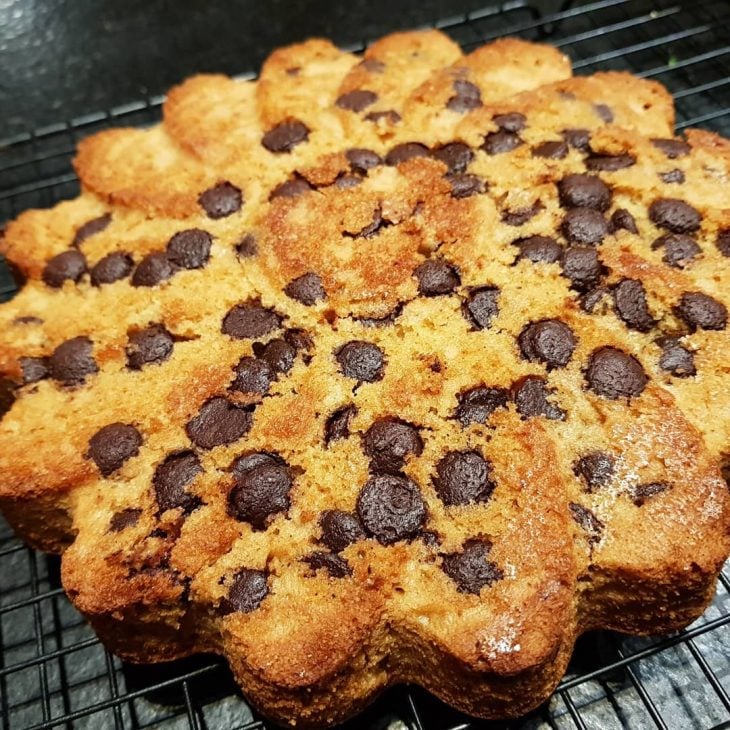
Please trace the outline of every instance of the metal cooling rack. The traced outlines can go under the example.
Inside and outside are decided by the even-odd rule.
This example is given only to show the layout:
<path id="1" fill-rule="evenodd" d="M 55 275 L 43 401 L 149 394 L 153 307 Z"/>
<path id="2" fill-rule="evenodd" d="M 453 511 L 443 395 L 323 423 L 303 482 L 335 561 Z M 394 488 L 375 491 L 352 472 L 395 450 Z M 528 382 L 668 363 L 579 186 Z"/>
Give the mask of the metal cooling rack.
<path id="1" fill-rule="evenodd" d="M 270 727 L 254 715 L 240 695 L 224 663 L 211 656 L 145 667 L 126 665 L 106 651 L 64 596 L 59 580 L 59 558 L 41 555 L 21 545 L 0 517 L 0 722 L 3 730 L 54 728 L 112 728 L 119 730 L 148 728 L 252 730 Z M 568 673 L 551 700 L 529 717 L 510 723 L 480 723 L 458 714 L 417 688 L 394 688 L 363 715 L 347 725 L 348 730 L 507 730 L 649 728 L 730 728 L 730 570 L 719 583 L 716 600 L 704 616 L 689 629 L 667 637 L 630 639 L 606 631 L 585 636 L 579 641 Z M 551 3 L 517 0 L 434 23 L 468 49 L 504 34 L 553 42 L 572 57 L 577 72 L 588 73 L 603 69 L 625 69 L 664 83 L 675 96 L 678 127 L 702 126 L 730 136 L 730 46 L 727 33 L 730 5 L 726 0 L 679 0 L 675 2 L 604 0 L 576 5 L 567 0 L 553 12 L 544 10 Z M 0 143 L 0 222 L 29 207 L 44 207 L 77 194 L 79 188 L 69 162 L 78 139 L 109 126 L 151 124 L 159 119 L 162 98 L 152 98 L 49 127 Z M 5 266 L 0 266 L 0 300 L 11 296 L 15 286 Z"/>

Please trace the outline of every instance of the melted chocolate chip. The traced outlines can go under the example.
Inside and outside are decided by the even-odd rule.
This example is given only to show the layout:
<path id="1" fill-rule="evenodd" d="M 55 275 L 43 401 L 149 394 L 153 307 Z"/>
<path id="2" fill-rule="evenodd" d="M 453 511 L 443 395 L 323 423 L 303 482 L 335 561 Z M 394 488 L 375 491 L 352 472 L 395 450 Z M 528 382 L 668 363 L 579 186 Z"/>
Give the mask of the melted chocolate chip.
<path id="1" fill-rule="evenodd" d="M 503 388 L 480 386 L 462 392 L 457 395 L 458 403 L 455 414 L 461 425 L 465 427 L 472 423 L 486 423 L 493 412 L 498 408 L 505 407 L 509 398 L 509 391 Z"/>
<path id="2" fill-rule="evenodd" d="M 191 451 L 182 451 L 168 456 L 164 461 L 157 466 L 153 478 L 153 485 L 156 499 L 160 513 L 170 509 L 182 508 L 185 514 L 190 513 L 202 503 L 198 496 L 188 493 L 186 489 L 203 470 L 197 455 Z"/>
<path id="3" fill-rule="evenodd" d="M 675 314 L 689 326 L 691 332 L 698 328 L 708 330 L 721 330 L 725 328 L 727 323 L 727 309 L 724 304 L 701 292 L 688 292 L 683 294 L 678 304 L 675 308 Z"/>
<path id="4" fill-rule="evenodd" d="M 200 229 L 189 229 L 174 234 L 167 245 L 167 257 L 175 266 L 186 269 L 198 269 L 204 267 L 209 260 L 212 238 L 210 234 Z"/>
<path id="5" fill-rule="evenodd" d="M 271 384 L 276 378 L 276 374 L 271 366 L 268 362 L 252 357 L 246 356 L 241 359 L 236 367 L 236 377 L 230 387 L 231 390 L 238 391 L 244 393 L 264 396 L 268 391 Z"/>
<path id="6" fill-rule="evenodd" d="M 701 222 L 701 215 L 697 210 L 682 200 L 666 198 L 654 200 L 649 207 L 649 218 L 656 225 L 675 233 L 690 233 L 699 229 Z"/>
<path id="7" fill-rule="evenodd" d="M 318 301 L 326 299 L 326 294 L 320 276 L 313 272 L 309 272 L 293 280 L 287 284 L 284 290 L 287 296 L 298 301 L 306 306 L 312 306 Z"/>
<path id="8" fill-rule="evenodd" d="M 109 526 L 110 532 L 120 532 L 127 528 L 135 526 L 138 522 L 139 518 L 142 514 L 143 510 L 138 508 L 126 508 L 112 515 Z"/>
<path id="9" fill-rule="evenodd" d="M 526 117 L 522 114 L 518 112 L 509 112 L 511 113 L 500 114 L 493 117 L 494 123 L 502 130 L 508 132 L 516 133 L 523 130 L 526 125 Z"/>
<path id="10" fill-rule="evenodd" d="M 139 371 L 144 365 L 151 363 L 160 363 L 169 359 L 172 353 L 174 342 L 172 335 L 161 325 L 155 324 L 143 330 L 138 331 L 130 335 L 126 351 L 128 368 Z"/>
<path id="11" fill-rule="evenodd" d="M 561 133 L 564 139 L 569 146 L 580 151 L 588 152 L 590 148 L 590 134 L 588 130 L 584 129 L 564 129 Z"/>
<path id="12" fill-rule="evenodd" d="M 76 250 L 67 250 L 55 256 L 48 261 L 42 273 L 42 278 L 46 285 L 55 288 L 61 288 L 66 280 L 78 283 L 87 270 L 86 258 L 82 253 Z"/>
<path id="13" fill-rule="evenodd" d="M 515 210 L 505 210 L 501 212 L 501 221 L 508 225 L 517 227 L 523 225 L 545 208 L 539 200 L 530 206 Z"/>
<path id="14" fill-rule="evenodd" d="M 683 171 L 679 169 L 674 169 L 669 171 L 661 173 L 659 175 L 663 182 L 670 184 L 681 184 L 685 182 L 685 176 Z"/>
<path id="15" fill-rule="evenodd" d="M 474 158 L 474 153 L 468 145 L 458 142 L 454 142 L 435 149 L 432 153 L 433 157 L 446 165 L 448 172 L 454 174 L 463 173 Z"/>
<path id="16" fill-rule="evenodd" d="M 718 250 L 722 255 L 726 257 L 730 257 L 730 228 L 725 230 L 719 230 L 717 234 L 716 242 L 716 246 Z"/>
<path id="17" fill-rule="evenodd" d="M 95 286 L 99 286 L 121 280 L 129 276 L 134 266 L 133 258 L 128 254 L 123 252 L 114 252 L 105 256 L 95 264 L 91 271 L 91 284 Z"/>
<path id="18" fill-rule="evenodd" d="M 152 252 L 143 258 L 137 266 L 132 276 L 131 282 L 133 286 L 140 287 L 138 286 L 152 287 L 172 277 L 175 271 L 173 266 L 168 257 L 166 252 Z"/>
<path id="19" fill-rule="evenodd" d="M 669 489 L 669 484 L 662 482 L 652 482 L 636 485 L 631 491 L 632 499 L 635 505 L 639 507 L 643 505 L 647 498 L 654 496 Z"/>
<path id="20" fill-rule="evenodd" d="M 387 165 L 394 166 L 417 157 L 428 157 L 430 153 L 427 147 L 420 143 L 414 142 L 410 142 L 397 145 L 390 150 L 385 157 L 385 161 Z"/>
<path id="21" fill-rule="evenodd" d="M 561 225 L 561 230 L 568 241 L 574 244 L 585 244 L 596 245 L 602 242 L 604 238 L 608 233 L 608 225 L 602 213 L 597 210 L 583 207 L 584 208 L 572 208 L 566 212 Z"/>
<path id="22" fill-rule="evenodd" d="M 107 228 L 111 221 L 111 214 L 107 213 L 90 220 L 78 228 L 72 241 L 72 246 L 77 247 L 81 245 L 85 240 Z"/>
<path id="23" fill-rule="evenodd" d="M 217 446 L 234 442 L 241 438 L 250 430 L 252 423 L 252 415 L 250 410 L 236 405 L 224 397 L 213 397 L 204 404 L 197 415 L 186 424 L 186 432 L 193 443 L 203 449 L 211 449 Z"/>
<path id="24" fill-rule="evenodd" d="M 487 560 L 492 544 L 488 540 L 480 539 L 474 539 L 464 543 L 460 552 L 451 553 L 443 556 L 442 569 L 455 583 L 459 592 L 478 595 L 484 587 L 488 587 L 505 576 L 503 572 L 494 562 Z"/>
<path id="25" fill-rule="evenodd" d="M 358 340 L 347 342 L 336 354 L 336 358 L 340 366 L 341 372 L 347 377 L 363 382 L 373 382 L 381 380 L 384 374 L 385 359 L 382 350 L 376 345 L 372 343 Z"/>
<path id="26" fill-rule="evenodd" d="M 472 195 L 484 193 L 487 189 L 485 181 L 476 175 L 465 173 L 459 174 L 449 174 L 445 177 L 449 182 L 451 186 L 451 194 L 453 198 L 460 199 L 472 196 Z"/>
<path id="27" fill-rule="evenodd" d="M 613 294 L 616 312 L 629 328 L 642 332 L 649 332 L 656 323 L 649 310 L 644 287 L 641 281 L 628 279 L 623 279 L 613 288 Z"/>
<path id="28" fill-rule="evenodd" d="M 370 73 L 379 74 L 383 72 L 386 67 L 385 63 L 375 58 L 365 58 L 357 65 Z"/>
<path id="29" fill-rule="evenodd" d="M 701 254 L 701 250 L 698 244 L 692 237 L 685 234 L 669 233 L 660 237 L 653 242 L 651 247 L 653 251 L 663 247 L 664 251 L 662 259 L 665 263 L 672 267 L 682 269 L 694 259 L 697 255 Z"/>
<path id="30" fill-rule="evenodd" d="M 284 334 L 284 340 L 298 351 L 309 351 L 314 345 L 313 340 L 307 332 L 301 329 L 287 329 Z M 305 357 L 305 363 L 308 363 Z"/>
<path id="31" fill-rule="evenodd" d="M 278 198 L 296 198 L 315 189 L 306 179 L 299 177 L 293 177 L 274 188 L 269 197 L 269 200 L 272 201 Z"/>
<path id="32" fill-rule="evenodd" d="M 600 303 L 605 305 L 605 300 L 610 293 L 606 287 L 602 286 L 599 286 L 584 293 L 578 298 L 582 309 L 589 313 L 593 313 Z M 605 306 L 602 306 L 601 310 L 604 314 L 607 310 Z"/>
<path id="33" fill-rule="evenodd" d="M 633 166 L 636 161 L 635 157 L 629 154 L 610 155 L 606 154 L 601 154 L 593 153 L 585 161 L 586 168 L 593 171 L 604 171 L 609 172 L 627 168 Z"/>
<path id="34" fill-rule="evenodd" d="M 93 344 L 89 338 L 81 336 L 66 341 L 58 346 L 49 358 L 49 371 L 52 378 L 65 385 L 76 385 L 84 382 L 87 375 L 98 373 L 98 367 L 92 355 Z"/>
<path id="35" fill-rule="evenodd" d="M 36 325 L 43 324 L 44 320 L 38 317 L 30 315 L 23 316 L 18 316 L 13 319 L 13 324 L 32 325 Z"/>
<path id="36" fill-rule="evenodd" d="M 550 159 L 564 159 L 567 155 L 569 151 L 568 146 L 564 141 L 558 140 L 552 140 L 550 141 L 546 141 L 540 144 L 532 150 L 532 156 L 535 157 Z"/>
<path id="37" fill-rule="evenodd" d="M 419 294 L 430 297 L 448 294 L 452 293 L 460 284 L 460 278 L 458 272 L 454 266 L 445 261 L 437 259 L 428 259 L 422 263 L 415 269 L 414 274 L 418 281 Z"/>
<path id="38" fill-rule="evenodd" d="M 608 124 L 612 123 L 614 120 L 614 115 L 613 111 L 610 106 L 604 103 L 594 103 L 593 106 L 594 110 L 600 119 L 604 122 Z"/>
<path id="39" fill-rule="evenodd" d="M 498 302 L 499 296 L 499 289 L 495 287 L 491 287 L 487 286 L 471 290 L 462 305 L 462 312 L 467 321 L 476 329 L 488 329 L 491 325 L 493 318 L 497 316 L 499 312 Z"/>
<path id="40" fill-rule="evenodd" d="M 604 272 L 602 264 L 595 249 L 591 247 L 579 246 L 574 246 L 566 249 L 562 256 L 562 265 L 563 275 L 569 279 L 573 288 L 579 291 L 584 292 L 595 288 Z"/>
<path id="41" fill-rule="evenodd" d="M 90 439 L 87 456 L 94 462 L 103 476 L 107 477 L 122 466 L 128 459 L 138 454 L 142 441 L 142 436 L 134 426 L 117 422 L 107 425 L 95 433 Z"/>
<path id="42" fill-rule="evenodd" d="M 561 321 L 554 319 L 548 319 L 531 323 L 525 326 L 518 337 L 518 343 L 523 356 L 530 361 L 536 361 L 544 363 L 549 370 L 558 367 L 564 367 L 569 361 L 572 356 L 577 342 L 570 327 Z"/>
<path id="43" fill-rule="evenodd" d="M 559 199 L 562 206 L 568 208 L 590 208 L 604 212 L 610 207 L 612 200 L 612 191 L 599 177 L 585 174 L 570 174 L 563 178 L 558 184 Z"/>
<path id="44" fill-rule="evenodd" d="M 633 215 L 627 209 L 617 209 L 612 215 L 610 221 L 609 229 L 611 233 L 615 233 L 617 231 L 622 229 L 634 234 L 638 234 L 638 229 Z"/>
<path id="45" fill-rule="evenodd" d="M 378 97 L 376 93 L 369 90 L 361 89 L 357 89 L 341 95 L 336 99 L 335 103 L 338 107 L 355 112 L 360 112 L 377 101 Z"/>
<path id="46" fill-rule="evenodd" d="M 526 376 L 514 383 L 512 389 L 512 393 L 516 406 L 517 411 L 524 419 L 539 416 L 543 416 L 551 420 L 564 420 L 566 414 L 562 409 L 548 400 L 549 391 L 545 380 L 537 376 Z"/>
<path id="47" fill-rule="evenodd" d="M 343 578 L 352 575 L 352 570 L 346 560 L 342 556 L 324 551 L 313 551 L 301 559 L 306 563 L 315 571 L 323 569 L 333 578 Z"/>
<path id="48" fill-rule="evenodd" d="M 337 189 L 344 190 L 351 189 L 362 184 L 362 179 L 360 176 L 353 174 L 343 174 L 338 176 L 334 184 Z"/>
<path id="49" fill-rule="evenodd" d="M 222 323 L 222 332 L 236 339 L 254 339 L 262 337 L 280 328 L 282 323 L 282 318 L 273 309 L 267 308 L 254 301 L 250 301 L 243 304 L 235 305 L 225 316 Z"/>
<path id="50" fill-rule="evenodd" d="M 242 472 L 238 471 L 234 474 L 235 484 L 229 496 L 229 513 L 237 520 L 250 523 L 255 529 L 264 531 L 275 515 L 288 511 L 290 504 L 290 493 L 293 483 L 291 471 L 285 463 L 268 462 L 259 464 Z"/>
<path id="51" fill-rule="evenodd" d="M 229 182 L 223 181 L 199 194 L 198 202 L 210 219 L 218 219 L 227 217 L 239 211 L 242 205 L 243 199 L 242 193 L 240 189 Z M 199 266 L 188 266 L 185 268 L 199 268 Z"/>
<path id="52" fill-rule="evenodd" d="M 340 552 L 353 543 L 366 538 L 366 534 L 356 514 L 339 510 L 329 510 L 322 513 L 320 520 L 322 532 L 321 542 L 334 552 Z"/>
<path id="53" fill-rule="evenodd" d="M 588 533 L 590 543 L 598 542 L 605 528 L 605 524 L 589 509 L 579 504 L 571 502 L 569 506 L 570 513 L 572 518 L 582 529 Z"/>
<path id="54" fill-rule="evenodd" d="M 276 153 L 288 153 L 296 146 L 308 140 L 309 134 L 309 130 L 307 126 L 301 122 L 296 120 L 290 120 L 279 124 L 264 134 L 262 141 L 262 145 L 271 152 Z"/>
<path id="55" fill-rule="evenodd" d="M 19 363 L 21 366 L 24 384 L 32 384 L 49 377 L 49 360 L 45 357 L 19 357 Z"/>
<path id="56" fill-rule="evenodd" d="M 691 152 L 691 147 L 684 140 L 669 138 L 670 139 L 655 138 L 650 140 L 654 146 L 661 151 L 670 159 L 676 159 L 685 156 Z"/>
<path id="57" fill-rule="evenodd" d="M 368 121 L 376 123 L 383 119 L 390 124 L 396 124 L 401 121 L 401 116 L 394 110 L 384 110 L 380 111 L 369 112 L 364 118 Z"/>
<path id="58" fill-rule="evenodd" d="M 486 502 L 496 486 L 490 477 L 491 466 L 478 451 L 451 451 L 440 460 L 436 467 L 436 474 L 433 478 L 434 487 L 440 499 L 447 505 L 463 505 L 479 502 Z"/>
<path id="59" fill-rule="evenodd" d="M 239 258 L 248 258 L 257 254 L 258 248 L 256 238 L 253 234 L 249 233 L 245 235 L 235 247 L 236 252 Z"/>
<path id="60" fill-rule="evenodd" d="M 524 259 L 530 260 L 534 263 L 553 263 L 559 260 L 563 251 L 562 247 L 554 238 L 539 235 L 535 235 L 527 238 L 517 240 L 512 243 L 518 247 L 520 252 L 517 257 L 517 260 Z"/>
<path id="61" fill-rule="evenodd" d="M 522 140 L 516 133 L 502 130 L 487 134 L 481 147 L 488 155 L 495 155 L 510 152 L 523 144 Z"/>
<path id="62" fill-rule="evenodd" d="M 350 434 L 349 425 L 352 418 L 357 412 L 357 408 L 353 405 L 348 405 L 333 412 L 328 418 L 325 424 L 324 433 L 324 444 L 328 445 L 333 441 L 347 438 Z"/>
<path id="63" fill-rule="evenodd" d="M 481 96 L 479 87 L 471 82 L 464 80 L 456 80 L 452 83 L 455 94 L 447 100 L 446 107 L 451 110 L 460 113 L 464 113 L 482 106 Z"/>
<path id="64" fill-rule="evenodd" d="M 639 396 L 647 385 L 648 379 L 639 361 L 634 357 L 617 348 L 610 346 L 605 346 L 594 351 L 591 356 L 586 371 L 586 378 L 588 385 L 595 393 L 610 399 Z"/>
<path id="65" fill-rule="evenodd" d="M 410 455 L 419 456 L 423 449 L 423 442 L 416 427 L 404 421 L 392 418 L 385 418 L 374 422 L 365 433 L 363 437 L 363 448 L 370 461 L 371 471 L 397 474 L 404 466 L 406 457 Z"/>
<path id="66" fill-rule="evenodd" d="M 412 539 L 418 534 L 425 523 L 427 515 L 426 506 L 417 485 L 409 477 L 389 475 L 375 475 L 366 482 L 357 498 L 357 512 L 364 527 L 368 534 L 376 538 L 381 544 L 388 545 L 404 539 Z"/>
<path id="67" fill-rule="evenodd" d="M 347 151 L 345 155 L 353 171 L 361 174 L 365 174 L 371 169 L 383 164 L 382 158 L 375 152 L 368 149 L 358 148 L 354 148 Z"/>
<path id="68" fill-rule="evenodd" d="M 228 591 L 228 595 L 221 600 L 220 609 L 221 613 L 228 614 L 236 612 L 249 613 L 258 608 L 269 592 L 268 585 L 268 578 L 266 572 L 262 571 L 243 568 L 233 578 Z"/>
<path id="69" fill-rule="evenodd" d="M 659 360 L 659 366 L 665 371 L 676 377 L 688 377 L 696 375 L 696 368 L 694 362 L 694 353 L 684 347 L 674 338 L 668 338 L 660 342 L 662 349 L 662 353 Z"/>
<path id="70" fill-rule="evenodd" d="M 265 345 L 258 343 L 254 343 L 253 349 L 258 358 L 268 363 L 276 373 L 288 373 L 293 365 L 296 357 L 296 351 L 295 347 L 282 338 L 274 338 Z"/>
<path id="71" fill-rule="evenodd" d="M 6 413 L 10 411 L 16 399 L 16 395 L 15 392 L 17 387 L 15 382 L 9 378 L 0 378 L 0 421 Z"/>
<path id="72" fill-rule="evenodd" d="M 592 492 L 599 488 L 607 485 L 613 477 L 615 469 L 615 458 L 608 453 L 597 451 L 586 454 L 577 460 L 573 466 L 574 474 L 584 480 L 586 491 Z"/>

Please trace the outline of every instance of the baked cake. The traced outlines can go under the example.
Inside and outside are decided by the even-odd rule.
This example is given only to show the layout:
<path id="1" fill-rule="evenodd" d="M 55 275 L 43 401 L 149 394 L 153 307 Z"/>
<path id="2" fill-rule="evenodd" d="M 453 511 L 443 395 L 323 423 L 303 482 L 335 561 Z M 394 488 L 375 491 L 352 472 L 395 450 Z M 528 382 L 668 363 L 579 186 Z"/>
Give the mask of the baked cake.
<path id="1" fill-rule="evenodd" d="M 225 655 L 245 694 L 265 716 L 300 726 L 325 727 L 354 714 L 390 683 L 417 682 L 463 712 L 485 718 L 517 717 L 543 701 L 558 684 L 579 633 L 600 627 L 639 635 L 676 630 L 701 615 L 730 546 L 730 499 L 720 470 L 730 448 L 730 292 L 730 142 L 698 129 L 674 137 L 672 99 L 661 85 L 620 72 L 573 78 L 567 57 L 551 47 L 506 38 L 467 54 L 436 30 L 385 36 L 359 57 L 318 39 L 275 51 L 252 82 L 211 75 L 193 77 L 169 93 L 162 123 L 149 129 L 111 129 L 81 141 L 75 162 L 83 193 L 49 210 L 27 211 L 5 228 L 1 249 L 25 283 L 19 294 L 0 308 L 0 364 L 6 396 L 0 431 L 0 508 L 21 537 L 39 549 L 60 553 L 66 593 L 112 651 L 129 661 L 156 662 L 205 651 Z"/>

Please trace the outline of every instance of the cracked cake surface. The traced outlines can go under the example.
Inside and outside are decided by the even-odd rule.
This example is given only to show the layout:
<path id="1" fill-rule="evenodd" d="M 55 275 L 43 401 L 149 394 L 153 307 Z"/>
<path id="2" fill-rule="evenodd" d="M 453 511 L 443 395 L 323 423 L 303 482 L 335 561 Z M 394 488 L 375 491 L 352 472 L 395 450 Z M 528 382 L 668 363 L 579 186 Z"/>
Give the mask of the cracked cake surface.
<path id="1" fill-rule="evenodd" d="M 319 39 L 274 51 L 255 82 L 205 74 L 185 81 L 167 95 L 162 123 L 148 129 L 111 129 L 81 141 L 75 163 L 83 193 L 48 210 L 27 211 L 6 226 L 0 248 L 25 283 L 12 301 L 0 307 L 0 369 L 7 403 L 0 425 L 0 507 L 19 535 L 40 549 L 61 553 L 64 590 L 111 650 L 130 661 L 162 661 L 203 651 L 225 655 L 246 696 L 265 714 L 281 722 L 319 728 L 353 715 L 389 684 L 414 681 L 465 712 L 488 719 L 522 715 L 549 696 L 565 670 L 576 636 L 596 627 L 643 634 L 679 629 L 703 612 L 729 550 L 730 503 L 722 473 L 730 451 L 729 299 L 730 263 L 730 142 L 700 129 L 675 137 L 672 99 L 662 86 L 618 71 L 574 78 L 568 58 L 552 47 L 505 38 L 467 54 L 437 30 L 387 35 L 357 57 Z"/>

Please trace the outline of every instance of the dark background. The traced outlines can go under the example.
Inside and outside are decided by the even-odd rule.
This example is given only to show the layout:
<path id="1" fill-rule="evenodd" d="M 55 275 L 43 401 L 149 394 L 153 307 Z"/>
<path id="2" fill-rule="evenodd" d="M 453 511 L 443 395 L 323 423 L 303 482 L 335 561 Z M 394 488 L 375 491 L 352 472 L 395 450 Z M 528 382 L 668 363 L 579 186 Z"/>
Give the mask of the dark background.
<path id="1" fill-rule="evenodd" d="M 348 2 L 317 0 L 238 0 L 234 2 L 192 2 L 168 0 L 130 0 L 126 2 L 102 0 L 0 0 L 0 139 L 162 92 L 195 71 L 218 71 L 234 74 L 258 69 L 266 55 L 275 47 L 315 35 L 325 36 L 344 46 L 375 38 L 389 31 L 431 23 L 438 19 L 500 4 L 495 0 L 375 0 Z M 532 4 L 558 8 L 560 1 L 545 0 Z"/>

